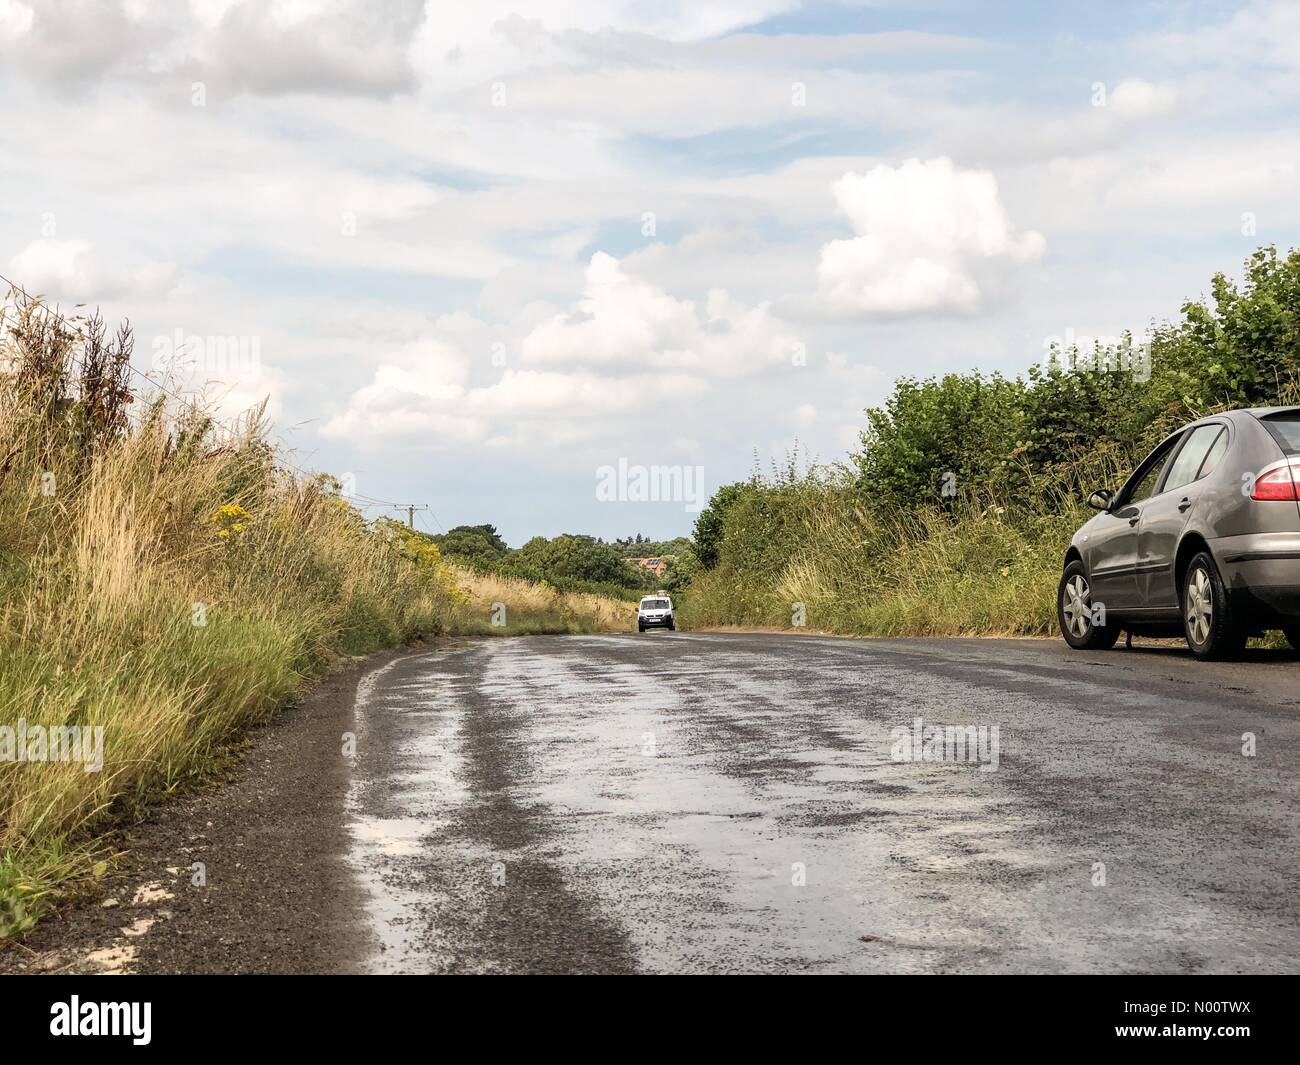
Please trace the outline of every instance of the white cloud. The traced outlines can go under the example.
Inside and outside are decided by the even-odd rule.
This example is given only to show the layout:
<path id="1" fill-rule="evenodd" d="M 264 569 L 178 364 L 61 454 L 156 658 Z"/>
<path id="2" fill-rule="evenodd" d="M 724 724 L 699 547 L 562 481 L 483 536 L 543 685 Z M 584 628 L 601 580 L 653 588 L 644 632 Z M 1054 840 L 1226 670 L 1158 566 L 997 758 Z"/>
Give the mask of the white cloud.
<path id="1" fill-rule="evenodd" d="M 753 0 L 722 5 L 646 4 L 624 0 L 563 0 L 526 4 L 530 18 L 521 16 L 512 0 L 455 5 L 422 0 L 219 0 L 97 0 L 42 4 L 37 11 L 16 0 L 0 0 L 0 47 L 26 37 L 14 64 L 43 83 L 69 87 L 104 79 L 144 80 L 171 74 L 208 82 L 219 97 L 245 92 L 262 96 L 308 93 L 335 97 L 384 98 L 425 89 L 435 93 L 514 75 L 529 66 L 567 61 L 585 36 L 650 35 L 667 42 L 685 45 L 725 34 L 796 6 L 795 0 Z M 908 35 L 899 35 L 901 44 L 911 45 Z"/>
<path id="2" fill-rule="evenodd" d="M 329 420 L 321 431 L 326 438 L 345 441 L 367 451 L 406 446 L 438 450 L 486 446 L 534 456 L 548 448 L 624 438 L 632 421 L 642 425 L 653 412 L 701 395 L 702 384 L 682 375 L 639 374 L 621 378 L 602 377 L 586 371 L 568 372 L 506 369 L 496 382 L 472 387 L 440 380 L 436 376 L 385 363 L 378 368 L 371 383 L 353 393 L 345 410 Z"/>
<path id="3" fill-rule="evenodd" d="M 32 295 L 44 295 L 53 300 L 88 303 L 129 294 L 142 294 L 163 291 L 175 282 L 178 270 L 173 263 L 152 262 L 110 271 L 101 263 L 88 242 L 81 240 L 62 240 L 43 238 L 31 242 L 11 259 L 8 266 L 9 277 Z"/>
<path id="4" fill-rule="evenodd" d="M 386 96 L 416 88 L 416 76 L 409 60 L 409 42 L 427 14 L 422 0 L 332 0 L 326 3 L 261 4 L 251 3 L 234 5 L 196 42 L 197 63 L 188 69 L 193 76 L 210 77 L 237 88 L 265 95 L 293 92 Z"/>
<path id="5" fill-rule="evenodd" d="M 0 0 L 0 46 L 15 43 L 30 30 L 33 20 L 33 9 L 27 5 L 13 0 Z"/>
<path id="6" fill-rule="evenodd" d="M 211 408 L 217 416 L 228 421 L 234 421 L 265 401 L 267 418 L 273 425 L 282 417 L 285 391 L 292 385 L 289 377 L 280 369 L 262 364 L 243 368 L 229 380 L 222 380 L 216 377 L 204 382 L 200 392 L 203 399 L 200 405 Z"/>
<path id="7" fill-rule="evenodd" d="M 594 255 L 586 272 L 584 292 L 574 311 L 554 316 L 538 325 L 523 342 L 522 357 L 525 364 L 599 366 L 611 371 L 680 370 L 712 377 L 735 376 L 778 365 L 790 365 L 802 342 L 771 314 L 768 303 L 750 307 L 733 300 L 723 289 L 711 289 L 703 305 L 675 298 L 655 286 L 627 274 L 613 257 L 599 252 Z"/>
<path id="8" fill-rule="evenodd" d="M 155 80 L 174 74 L 206 82 L 224 97 L 243 91 L 268 96 L 289 93 L 383 97 L 416 88 L 416 77 L 410 62 L 410 43 L 425 16 L 425 0 L 303 0 L 271 4 L 245 0 L 228 3 L 189 5 L 148 0 L 46 3 L 35 12 L 12 0 L 0 0 L 0 47 L 24 38 L 11 64 L 42 83 L 68 88 L 103 79 Z"/>
<path id="9" fill-rule="evenodd" d="M 1300 56 L 1295 45 L 1300 36 L 1300 6 L 1292 0 L 1257 0 L 1245 3 L 1223 19 L 1176 31 L 1151 32 L 1139 36 L 1135 42 L 1137 49 L 1156 61 L 1183 66 L 1210 67 L 1238 67 L 1258 75 L 1263 69 L 1272 67 L 1292 71 L 1300 67 Z"/>
<path id="10" fill-rule="evenodd" d="M 586 271 L 583 293 L 573 311 L 549 316 L 531 328 L 519 345 L 519 365 L 493 369 L 495 380 L 482 380 L 498 330 L 465 315 L 443 316 L 434 327 L 438 337 L 403 346 L 383 359 L 369 382 L 351 395 L 345 408 L 324 425 L 324 436 L 374 447 L 384 443 L 417 442 L 426 446 L 474 444 L 535 450 L 543 444 L 626 440 L 636 425 L 653 426 L 665 410 L 709 394 L 716 382 L 783 367 L 792 372 L 800 342 L 764 305 L 747 306 L 714 289 L 701 304 L 679 299 L 625 272 L 614 257 L 596 252 Z M 466 353 L 476 350 L 485 354 L 477 360 Z M 514 347 L 497 340 L 497 351 Z"/>
<path id="11" fill-rule="evenodd" d="M 75 295 L 77 299 L 84 300 L 88 291 L 93 290 L 99 280 L 89 244 L 80 240 L 61 241 L 49 239 L 41 239 L 32 242 L 9 261 L 10 276 L 30 293 L 63 296 Z"/>
<path id="12" fill-rule="evenodd" d="M 856 237 L 830 242 L 822 247 L 818 271 L 822 293 L 833 310 L 882 315 L 941 310 L 973 312 L 981 308 L 981 279 L 992 272 L 1041 257 L 1045 249 L 1045 239 L 1037 232 L 1016 233 L 1001 203 L 995 178 L 988 171 L 957 169 L 949 159 L 941 157 L 924 162 L 913 158 L 897 168 L 881 165 L 864 174 L 849 172 L 832 186 L 837 204 L 853 226 Z"/>
<path id="13" fill-rule="evenodd" d="M 330 419 L 322 429 L 323 436 L 361 443 L 365 441 L 395 441 L 425 439 L 431 443 L 453 439 L 475 441 L 483 439 L 489 427 L 468 411 L 465 403 L 471 374 L 471 358 L 453 342 L 428 338 L 403 345 L 386 355 L 369 382 L 351 395 L 346 410 Z M 463 336 L 467 331 L 463 326 L 459 330 Z"/>
<path id="14" fill-rule="evenodd" d="M 1128 119 L 1145 119 L 1163 116 L 1173 111 L 1177 104 L 1178 94 L 1172 86 L 1155 84 L 1141 79 L 1134 78 L 1124 80 L 1114 87 L 1107 99 L 1107 106 L 1113 109 L 1120 117 Z"/>

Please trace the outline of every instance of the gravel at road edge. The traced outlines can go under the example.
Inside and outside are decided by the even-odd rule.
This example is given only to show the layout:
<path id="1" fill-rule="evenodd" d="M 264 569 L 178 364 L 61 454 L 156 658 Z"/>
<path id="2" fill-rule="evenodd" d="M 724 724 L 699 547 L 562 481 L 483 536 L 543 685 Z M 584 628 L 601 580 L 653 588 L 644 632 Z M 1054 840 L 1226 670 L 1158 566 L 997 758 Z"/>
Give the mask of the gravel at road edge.
<path id="1" fill-rule="evenodd" d="M 50 913 L 19 947 L 9 943 L 0 952 L 0 973 L 332 973 L 351 969 L 371 949 L 361 916 L 360 890 L 344 861 L 348 833 L 342 812 L 349 772 L 341 751 L 343 733 L 351 730 L 356 688 L 361 676 L 410 651 L 395 651 L 346 661 L 298 702 L 252 732 L 225 781 L 215 781 L 175 801 L 157 804 L 147 819 L 126 831 L 122 847 L 129 852 L 96 894 Z M 191 866 L 204 863 L 207 886 L 193 886 Z"/>

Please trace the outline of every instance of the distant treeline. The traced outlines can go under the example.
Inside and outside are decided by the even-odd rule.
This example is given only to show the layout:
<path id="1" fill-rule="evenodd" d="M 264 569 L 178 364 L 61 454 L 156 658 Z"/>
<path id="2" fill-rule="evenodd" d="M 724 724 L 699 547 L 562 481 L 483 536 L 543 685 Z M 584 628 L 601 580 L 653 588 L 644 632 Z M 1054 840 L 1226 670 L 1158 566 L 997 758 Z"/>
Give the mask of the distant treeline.
<path id="1" fill-rule="evenodd" d="M 659 543 L 636 537 L 610 544 L 588 535 L 564 534 L 551 538 L 536 536 L 517 549 L 510 549 L 492 524 L 458 526 L 443 534 L 427 536 L 447 559 L 457 561 L 478 570 L 543 583 L 567 592 L 587 592 L 632 600 L 649 591 L 675 588 L 692 573 L 689 539 Z M 668 569 L 659 576 L 627 559 L 658 556 L 667 562 Z"/>

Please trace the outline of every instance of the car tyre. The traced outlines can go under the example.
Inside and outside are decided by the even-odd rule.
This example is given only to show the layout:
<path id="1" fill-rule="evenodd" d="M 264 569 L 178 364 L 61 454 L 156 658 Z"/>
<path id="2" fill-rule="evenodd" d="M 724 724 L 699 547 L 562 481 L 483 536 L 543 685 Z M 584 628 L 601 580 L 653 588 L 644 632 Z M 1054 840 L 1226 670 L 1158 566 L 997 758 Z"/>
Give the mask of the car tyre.
<path id="1" fill-rule="evenodd" d="M 643 633 L 645 632 L 645 628 L 644 624 L 638 623 L 638 632 Z"/>
<path id="2" fill-rule="evenodd" d="M 1191 652 L 1201 659 L 1221 659 L 1239 654 L 1245 646 L 1247 635 L 1245 628 L 1235 616 L 1227 593 L 1212 557 L 1208 552 L 1200 552 L 1191 561 L 1184 577 L 1180 604 L 1186 638 Z"/>
<path id="3" fill-rule="evenodd" d="M 1094 625 L 1092 618 L 1091 584 L 1084 565 L 1077 560 L 1066 566 L 1058 586 L 1057 605 L 1058 624 L 1063 637 L 1070 647 L 1080 650 L 1105 650 L 1114 646 L 1120 634 L 1119 625 Z"/>

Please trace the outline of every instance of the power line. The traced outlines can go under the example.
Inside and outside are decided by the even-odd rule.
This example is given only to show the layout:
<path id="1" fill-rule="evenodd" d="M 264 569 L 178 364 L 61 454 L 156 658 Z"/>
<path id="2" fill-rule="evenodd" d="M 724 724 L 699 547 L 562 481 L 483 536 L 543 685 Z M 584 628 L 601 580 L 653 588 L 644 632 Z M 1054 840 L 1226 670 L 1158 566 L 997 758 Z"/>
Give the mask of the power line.
<path id="1" fill-rule="evenodd" d="M 394 508 L 400 510 L 406 510 L 408 518 L 407 524 L 409 529 L 414 529 L 414 516 L 417 511 L 426 511 L 429 509 L 427 505 L 407 504 L 393 504 Z"/>
<path id="2" fill-rule="evenodd" d="M 237 442 L 242 437 L 239 432 L 202 409 L 187 397 L 168 388 L 139 370 L 128 361 L 125 365 L 127 369 L 151 387 L 185 405 L 205 419 L 211 428 L 218 428 L 227 433 L 231 441 Z M 11 290 L 20 293 L 45 313 L 53 316 L 76 334 L 80 335 L 81 331 L 61 313 L 34 297 L 22 286 L 0 272 L 0 280 L 9 286 Z M 363 506 L 375 506 L 402 509 L 408 509 L 408 524 L 412 524 L 413 504 L 401 504 L 353 493 L 339 493 L 347 498 L 363 501 Z M 304 477 L 311 479 L 317 476 L 288 460 L 281 451 L 276 457 L 280 463 Z M 69 350 L 68 357 L 84 372 L 86 364 Z M 287 447 L 283 440 L 277 439 L 282 449 Z M 418 509 L 428 510 L 428 505 L 421 505 Z M 139 428 L 142 424 L 137 420 L 136 424 Z"/>
<path id="3" fill-rule="evenodd" d="M 227 433 L 232 441 L 239 441 L 240 432 L 204 411 L 189 398 L 168 388 L 139 370 L 128 361 L 125 365 L 128 370 L 150 386 L 190 408 L 195 413 L 203 417 L 211 427 L 218 428 Z M 75 333 L 80 334 L 80 330 L 60 312 L 37 300 L 22 286 L 0 272 L 0 280 L 35 304 L 44 312 L 52 315 Z M 281 453 L 278 457 L 282 464 L 305 477 L 311 478 L 315 475 L 291 462 Z M 74 353 L 68 352 L 73 361 L 84 370 L 86 365 L 76 357 Z M 382 501 L 374 501 L 388 505 L 397 505 Z M 281 447 L 287 446 L 280 440 Z"/>
<path id="4" fill-rule="evenodd" d="M 340 494 L 357 501 L 363 505 L 368 506 L 394 507 L 401 505 L 390 501 L 382 500 L 370 496 L 357 493 L 347 493 L 345 492 Z"/>
<path id="5" fill-rule="evenodd" d="M 201 409 L 194 402 L 183 395 L 171 390 L 138 369 L 128 361 L 125 363 L 127 370 L 155 389 L 185 405 L 208 421 L 210 426 L 225 431 L 232 440 L 239 440 L 239 435 L 237 431 Z M 0 272 L 0 279 L 13 290 L 20 293 L 45 313 L 53 316 L 76 334 L 80 336 L 80 329 L 61 313 L 32 296 L 25 288 Z M 86 365 L 70 351 L 69 356 L 73 362 L 84 370 Z M 284 464 L 307 476 L 311 476 L 285 459 Z"/>
<path id="6" fill-rule="evenodd" d="M 430 508 L 429 508 L 427 512 L 437 526 L 441 533 L 445 534 L 446 530 L 442 526 Z M 417 518 L 417 522 L 423 524 L 423 518 Z M 431 535 L 433 535 L 432 530 L 425 530 Z"/>

